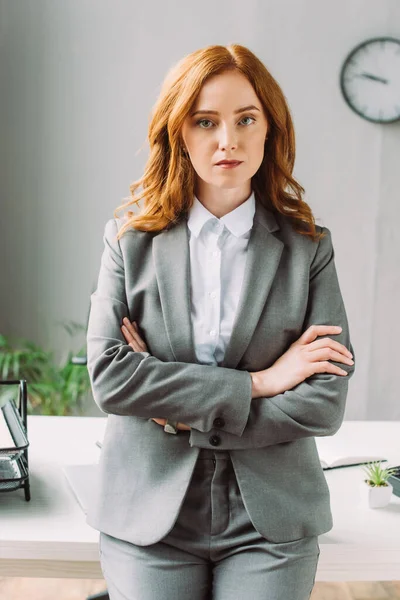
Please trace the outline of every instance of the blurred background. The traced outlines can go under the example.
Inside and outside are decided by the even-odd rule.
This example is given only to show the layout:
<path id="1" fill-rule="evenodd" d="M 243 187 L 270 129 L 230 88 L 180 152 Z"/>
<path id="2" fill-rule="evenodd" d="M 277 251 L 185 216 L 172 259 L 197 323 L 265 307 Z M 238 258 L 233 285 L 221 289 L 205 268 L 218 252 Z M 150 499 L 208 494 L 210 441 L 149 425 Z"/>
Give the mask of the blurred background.
<path id="1" fill-rule="evenodd" d="M 399 420 L 400 409 L 397 367 L 400 362 L 400 238 L 398 227 L 400 212 L 400 122 L 374 123 L 356 114 L 347 104 L 340 89 L 340 71 L 352 48 L 371 38 L 386 36 L 400 39 L 400 2 L 396 0 L 338 0 L 331 2 L 316 0 L 247 0 L 245 4 L 224 0 L 149 2 L 90 0 L 0 0 L 0 195 L 0 329 L 4 355 L 15 337 L 29 339 L 44 362 L 50 352 L 54 363 L 64 370 L 64 383 L 72 355 L 84 354 L 85 332 L 90 296 L 97 282 L 105 224 L 129 192 L 130 183 L 141 176 L 148 153 L 146 138 L 149 116 L 167 70 L 184 55 L 209 44 L 241 43 L 257 54 L 282 87 L 293 115 L 297 142 L 295 177 L 306 190 L 305 200 L 311 206 L 318 224 L 327 226 L 332 232 L 338 275 L 347 312 L 357 364 L 356 373 L 350 384 L 345 420 Z M 59 414 L 103 415 L 85 390 L 82 366 L 73 371 L 83 387 L 81 407 L 68 396 L 56 399 Z M 36 410 L 52 412 L 39 397 Z"/>

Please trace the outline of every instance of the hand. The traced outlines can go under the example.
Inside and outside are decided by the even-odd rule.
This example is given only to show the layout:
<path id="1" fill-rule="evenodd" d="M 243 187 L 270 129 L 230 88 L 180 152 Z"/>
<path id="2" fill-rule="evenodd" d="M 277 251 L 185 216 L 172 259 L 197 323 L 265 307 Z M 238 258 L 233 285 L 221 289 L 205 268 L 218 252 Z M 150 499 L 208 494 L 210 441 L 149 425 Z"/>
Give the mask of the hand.
<path id="1" fill-rule="evenodd" d="M 177 425 L 177 429 L 180 430 L 191 430 L 191 427 L 185 424 L 178 422 Z M 167 419 L 165 418 L 153 418 L 152 420 L 164 427 L 165 424 Z"/>
<path id="2" fill-rule="evenodd" d="M 134 320 L 132 324 L 126 316 L 123 320 L 123 325 L 121 326 L 121 330 L 124 337 L 128 343 L 128 345 L 132 347 L 134 351 L 139 352 L 148 352 L 147 346 L 144 341 L 140 336 L 137 324 Z"/>
<path id="3" fill-rule="evenodd" d="M 329 362 L 331 360 L 351 365 L 355 364 L 351 354 L 345 346 L 334 340 L 327 338 L 316 340 L 318 336 L 341 333 L 341 327 L 332 326 L 311 325 L 271 367 L 263 371 L 251 373 L 253 384 L 253 392 L 252 397 L 258 397 L 266 395 L 276 395 L 292 388 L 314 374 L 324 372 L 346 376 L 348 372 Z"/>
<path id="4" fill-rule="evenodd" d="M 124 323 L 121 327 L 121 331 L 125 339 L 128 343 L 128 345 L 132 347 L 134 351 L 139 352 L 148 352 L 147 346 L 144 341 L 140 336 L 138 327 L 136 322 L 134 321 L 131 323 L 128 318 L 124 317 L 123 322 Z M 176 425 L 178 430 L 190 430 L 191 427 L 180 422 Z M 153 420 L 160 425 L 164 426 L 166 422 L 166 418 L 153 418 Z"/>

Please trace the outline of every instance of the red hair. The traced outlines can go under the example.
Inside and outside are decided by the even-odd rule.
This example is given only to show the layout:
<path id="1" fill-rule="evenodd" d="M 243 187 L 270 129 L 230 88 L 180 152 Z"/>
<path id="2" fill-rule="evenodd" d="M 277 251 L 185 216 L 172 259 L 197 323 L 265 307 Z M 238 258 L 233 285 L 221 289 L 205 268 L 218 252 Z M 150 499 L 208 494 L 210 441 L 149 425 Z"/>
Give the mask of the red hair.
<path id="1" fill-rule="evenodd" d="M 126 215 L 127 219 L 117 235 L 119 239 L 128 228 L 155 232 L 160 231 L 174 224 L 187 213 L 193 201 L 195 173 L 189 157 L 182 152 L 181 130 L 184 121 L 194 104 L 202 86 L 208 78 L 229 70 L 235 70 L 243 74 L 252 85 L 264 109 L 268 124 L 268 137 L 265 143 L 264 158 L 258 170 L 252 178 L 252 187 L 257 201 L 271 211 L 283 214 L 291 223 L 295 230 L 317 241 L 325 235 L 317 232 L 312 211 L 301 197 L 305 190 L 292 176 L 295 157 L 295 138 L 293 122 L 285 97 L 279 85 L 261 61 L 246 47 L 236 44 L 226 46 L 213 45 L 194 51 L 182 59 L 168 71 L 153 109 L 148 130 L 150 153 L 143 176 L 131 184 L 129 201 L 115 209 L 114 217 L 120 210 L 137 203 L 144 197 L 144 206 L 137 216 L 130 210 Z M 135 196 L 135 191 L 141 185 L 142 192 Z"/>

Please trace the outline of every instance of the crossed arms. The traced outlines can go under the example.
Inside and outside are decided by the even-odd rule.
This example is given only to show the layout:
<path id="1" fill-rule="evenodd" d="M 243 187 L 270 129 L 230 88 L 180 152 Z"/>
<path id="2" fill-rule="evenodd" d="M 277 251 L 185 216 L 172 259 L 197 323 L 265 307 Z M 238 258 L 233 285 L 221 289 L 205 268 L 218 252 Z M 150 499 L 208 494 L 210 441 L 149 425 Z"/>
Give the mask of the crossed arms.
<path id="1" fill-rule="evenodd" d="M 349 373 L 346 377 L 325 373 L 316 374 L 284 393 L 268 397 L 251 399 L 252 381 L 249 372 L 221 367 L 171 361 L 164 362 L 146 352 L 135 352 L 125 341 L 120 329 L 123 318 L 129 317 L 125 288 L 124 261 L 116 235 L 117 226 L 114 218 L 106 224 L 104 235 L 104 247 L 96 292 L 92 294 L 87 336 L 88 367 L 94 400 L 104 413 L 135 416 L 148 419 L 161 415 L 170 419 L 183 422 L 191 427 L 189 442 L 191 446 L 210 447 L 209 438 L 215 417 L 224 416 L 225 426 L 217 431 L 222 439 L 218 449 L 241 449 L 262 447 L 306 437 L 334 435 L 343 421 L 349 379 L 354 372 L 355 366 L 339 365 Z M 343 328 L 338 340 L 355 355 L 350 341 L 348 323 L 336 273 L 330 232 L 325 228 L 326 236 L 320 241 L 310 269 L 309 301 L 303 331 L 313 324 L 340 324 Z"/>

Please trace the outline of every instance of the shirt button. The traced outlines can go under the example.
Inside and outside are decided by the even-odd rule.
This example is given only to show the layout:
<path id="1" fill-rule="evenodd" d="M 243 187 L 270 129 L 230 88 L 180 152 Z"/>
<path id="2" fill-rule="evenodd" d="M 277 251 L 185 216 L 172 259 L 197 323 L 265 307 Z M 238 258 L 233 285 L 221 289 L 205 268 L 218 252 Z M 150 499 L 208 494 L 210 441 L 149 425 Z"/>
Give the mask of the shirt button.
<path id="1" fill-rule="evenodd" d="M 210 336 L 214 337 L 216 334 L 216 330 L 212 329 L 214 330 L 210 330 L 209 332 Z"/>
<path id="2" fill-rule="evenodd" d="M 224 419 L 222 417 L 218 417 L 214 419 L 213 424 L 216 427 L 224 427 L 225 423 Z"/>
<path id="3" fill-rule="evenodd" d="M 210 292 L 210 294 L 209 294 L 211 298 L 215 298 L 216 296 L 216 292 Z"/>
<path id="4" fill-rule="evenodd" d="M 209 439 L 209 443 L 214 446 L 216 446 L 220 445 L 221 441 L 221 439 L 219 435 L 211 435 Z"/>
<path id="5" fill-rule="evenodd" d="M 219 253 L 218 251 L 213 251 L 212 254 L 214 257 L 217 257 Z"/>

